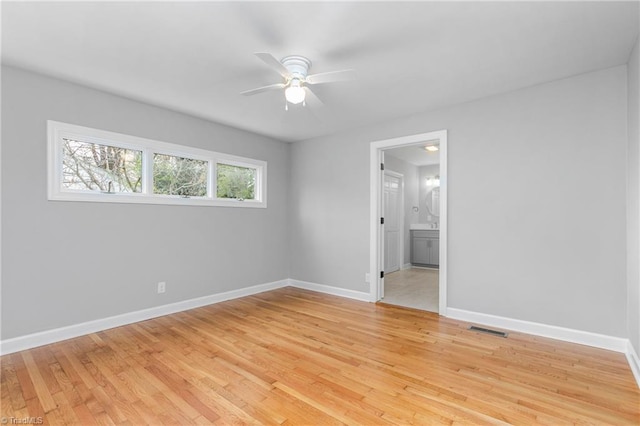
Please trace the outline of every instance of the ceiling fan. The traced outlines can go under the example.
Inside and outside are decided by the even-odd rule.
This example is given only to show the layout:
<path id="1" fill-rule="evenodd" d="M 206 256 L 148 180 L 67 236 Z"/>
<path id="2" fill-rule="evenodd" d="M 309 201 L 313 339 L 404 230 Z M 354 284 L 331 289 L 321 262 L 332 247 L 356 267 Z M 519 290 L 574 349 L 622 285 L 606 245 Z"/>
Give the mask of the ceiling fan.
<path id="1" fill-rule="evenodd" d="M 308 93 L 320 103 L 310 86 L 321 84 L 351 80 L 355 79 L 356 74 L 352 69 L 307 75 L 312 62 L 305 57 L 297 55 L 286 56 L 280 61 L 269 53 L 258 52 L 254 54 L 284 78 L 283 82 L 265 86 L 240 93 L 247 96 L 269 91 L 284 89 L 286 102 L 285 109 L 288 109 L 288 103 L 295 104 L 306 104 L 305 100 Z"/>

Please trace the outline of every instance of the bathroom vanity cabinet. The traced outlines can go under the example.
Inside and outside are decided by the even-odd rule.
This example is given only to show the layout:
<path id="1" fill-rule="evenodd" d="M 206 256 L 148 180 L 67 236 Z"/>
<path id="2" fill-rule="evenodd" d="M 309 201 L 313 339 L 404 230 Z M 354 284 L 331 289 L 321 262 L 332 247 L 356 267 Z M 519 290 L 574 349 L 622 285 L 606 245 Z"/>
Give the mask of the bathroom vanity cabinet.
<path id="1" fill-rule="evenodd" d="M 413 265 L 420 266 L 439 267 L 439 230 L 410 230 L 411 250 L 411 264 Z"/>

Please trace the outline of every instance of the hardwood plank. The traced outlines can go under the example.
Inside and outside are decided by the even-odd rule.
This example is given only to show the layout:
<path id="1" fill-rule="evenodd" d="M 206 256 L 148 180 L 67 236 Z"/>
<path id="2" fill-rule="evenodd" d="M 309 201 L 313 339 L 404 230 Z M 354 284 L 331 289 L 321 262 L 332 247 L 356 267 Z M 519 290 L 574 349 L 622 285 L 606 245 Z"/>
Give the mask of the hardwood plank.
<path id="1" fill-rule="evenodd" d="M 442 318 L 432 313 L 388 305 L 376 305 L 293 288 L 284 288 L 100 332 L 0 358 L 1 415 L 18 418 L 42 416 L 48 424 L 107 425 L 176 424 L 455 424 L 640 424 L 640 393 L 623 354 L 512 332 L 506 340 L 466 330 L 469 324 Z"/>
<path id="2" fill-rule="evenodd" d="M 57 408 L 57 405 L 53 398 L 41 373 L 40 366 L 36 364 L 33 358 L 33 352 L 29 351 L 22 352 L 22 357 L 34 387 L 38 399 L 45 413 L 46 413 Z M 47 365 L 42 365 L 44 371 L 47 367 Z"/>
<path id="3" fill-rule="evenodd" d="M 172 389 L 171 395 L 171 399 L 175 404 L 180 406 L 187 415 L 192 419 L 203 416 L 212 422 L 216 420 L 220 417 L 205 405 L 194 393 L 191 386 L 187 386 L 187 381 L 180 378 L 177 373 L 170 371 L 172 370 L 160 362 L 156 365 L 150 365 L 146 367 L 147 371 L 166 386 L 167 389 Z"/>
<path id="4" fill-rule="evenodd" d="M 21 353 L 14 353 L 16 354 L 6 355 L 0 358 L 4 359 L 10 357 L 12 361 L 13 370 L 19 383 L 19 388 L 22 393 L 22 398 L 26 406 L 26 401 L 33 399 L 37 399 L 37 395 L 32 381 L 29 375 L 21 355 Z M 12 395 L 12 400 L 19 397 L 17 395 Z"/>
<path id="5" fill-rule="evenodd" d="M 13 363 L 8 362 L 10 358 L 6 357 L 7 362 L 2 362 L 2 370 L 0 380 L 2 387 L 2 394 L 1 396 L 2 406 L 6 407 L 10 406 L 12 410 L 20 410 L 26 407 L 26 403 L 23 394 L 19 378 L 15 370 Z"/>
<path id="6" fill-rule="evenodd" d="M 40 417 L 45 418 L 45 412 L 38 398 L 34 397 L 25 401 L 26 402 L 26 406 L 23 412 L 27 411 L 28 415 L 23 417 Z"/>
<path id="7" fill-rule="evenodd" d="M 78 390 L 64 370 L 62 366 L 59 362 L 57 362 L 50 365 L 52 371 L 55 378 L 63 391 L 59 393 L 64 395 L 65 399 L 65 404 L 69 405 L 73 407 L 83 403 L 84 400 L 82 395 L 78 391 Z M 59 406 L 57 400 L 54 394 L 54 399 Z M 77 383 L 79 388 L 83 383 Z"/>
<path id="8" fill-rule="evenodd" d="M 80 360 L 76 355 L 72 344 L 62 345 L 57 346 L 60 350 L 57 356 L 58 361 L 63 367 L 68 376 L 72 378 L 72 382 L 75 386 L 79 383 L 84 383 L 88 389 L 98 386 L 93 377 Z"/>
<path id="9" fill-rule="evenodd" d="M 53 395 L 53 397 L 58 407 L 55 411 L 57 415 L 58 422 L 55 423 L 51 422 L 51 424 L 79 424 L 80 420 L 77 416 L 73 408 L 72 404 L 68 401 L 63 392 L 59 392 Z"/>
<path id="10" fill-rule="evenodd" d="M 90 425 L 97 424 L 97 420 L 93 416 L 87 406 L 83 404 L 80 404 L 73 407 L 73 410 L 78 420 L 77 424 L 84 425 Z"/>

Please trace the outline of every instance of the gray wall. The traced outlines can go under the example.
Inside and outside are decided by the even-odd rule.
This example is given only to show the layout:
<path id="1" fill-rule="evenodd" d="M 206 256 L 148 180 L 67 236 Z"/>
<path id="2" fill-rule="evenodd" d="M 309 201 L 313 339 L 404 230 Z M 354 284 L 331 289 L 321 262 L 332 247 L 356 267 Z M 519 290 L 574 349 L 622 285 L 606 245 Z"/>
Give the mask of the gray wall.
<path id="1" fill-rule="evenodd" d="M 86 88 L 10 68 L 2 68 L 2 339 L 290 277 L 311 282 L 368 292 L 364 277 L 369 262 L 369 145 L 370 141 L 443 129 L 449 129 L 449 303 L 452 307 L 631 338 L 638 352 L 638 260 L 638 189 L 638 124 L 637 44 L 627 76 L 625 66 L 612 68 L 374 126 L 289 145 L 274 140 Z M 46 200 L 46 122 L 50 119 L 265 160 L 269 162 L 269 206 L 268 210 L 170 206 L 52 202 Z M 155 293 L 156 282 L 168 281 L 168 293 L 160 296 Z M 629 148 L 629 205 L 626 209 L 627 152 Z M 627 240 L 629 245 L 629 279 L 625 282 Z M 631 219 L 625 229 L 625 214 Z"/>
<path id="2" fill-rule="evenodd" d="M 288 219 L 289 146 L 285 143 L 83 87 L 11 68 L 2 68 L 2 339 L 9 338 L 211 294 L 284 279 L 289 276 Z M 46 120 L 54 120 L 268 161 L 268 209 L 261 209 L 46 201 Z M 167 281 L 167 293 L 156 295 L 157 281 Z"/>
<path id="3" fill-rule="evenodd" d="M 628 230 L 627 251 L 628 317 L 629 337 L 636 353 L 640 355 L 640 228 L 639 224 L 640 216 L 640 152 L 639 117 L 640 113 L 639 102 L 640 86 L 639 41 L 635 45 L 628 64 L 628 178 L 627 195 L 628 199 L 627 210 Z"/>
<path id="4" fill-rule="evenodd" d="M 404 257 L 401 266 L 410 263 L 410 234 L 409 232 L 411 223 L 418 223 L 418 213 L 413 211 L 413 206 L 418 207 L 418 167 L 405 161 L 395 157 L 391 154 L 393 150 L 385 151 L 385 169 L 397 172 L 403 174 L 404 178 L 404 228 L 403 232 L 404 244 Z"/>
<path id="5" fill-rule="evenodd" d="M 291 278 L 368 292 L 364 277 L 369 267 L 369 146 L 371 141 L 444 129 L 449 130 L 449 306 L 462 309 L 616 336 L 627 336 L 626 233 L 626 191 L 627 107 L 626 66 L 620 66 L 377 125 L 294 144 L 292 148 L 292 203 Z"/>

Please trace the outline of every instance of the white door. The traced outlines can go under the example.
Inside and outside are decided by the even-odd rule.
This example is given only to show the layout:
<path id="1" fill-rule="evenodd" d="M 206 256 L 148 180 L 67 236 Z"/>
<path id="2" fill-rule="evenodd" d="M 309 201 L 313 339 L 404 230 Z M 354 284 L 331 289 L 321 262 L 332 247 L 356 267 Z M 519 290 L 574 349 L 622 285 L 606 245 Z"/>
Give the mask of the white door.
<path id="1" fill-rule="evenodd" d="M 402 196 L 402 175 L 387 171 L 385 171 L 384 176 L 384 268 L 385 274 L 399 270 L 401 266 L 400 252 L 401 232 Z"/>

